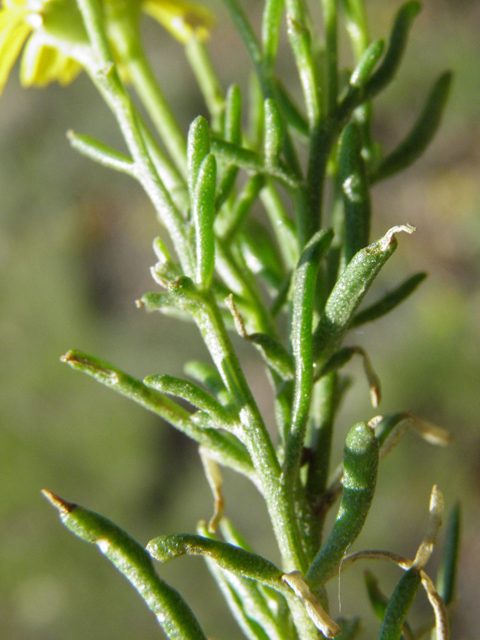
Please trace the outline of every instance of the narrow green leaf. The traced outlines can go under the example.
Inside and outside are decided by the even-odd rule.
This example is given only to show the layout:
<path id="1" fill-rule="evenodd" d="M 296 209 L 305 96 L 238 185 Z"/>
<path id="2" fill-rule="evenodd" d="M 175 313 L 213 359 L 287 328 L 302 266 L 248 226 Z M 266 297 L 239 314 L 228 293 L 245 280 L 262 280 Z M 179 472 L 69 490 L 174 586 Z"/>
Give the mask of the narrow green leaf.
<path id="1" fill-rule="evenodd" d="M 247 265 L 254 274 L 262 277 L 269 286 L 278 289 L 284 281 L 286 275 L 278 249 L 270 231 L 258 220 L 251 218 L 245 222 L 244 227 L 239 235 L 238 242 Z"/>
<path id="2" fill-rule="evenodd" d="M 98 381 L 150 410 L 200 444 L 205 446 L 214 458 L 222 464 L 233 468 L 256 481 L 251 461 L 243 445 L 235 438 L 228 437 L 214 429 L 204 429 L 194 424 L 191 419 L 191 414 L 164 395 L 149 387 L 139 380 L 125 373 L 116 367 L 87 354 L 77 351 L 70 351 L 61 359 L 73 368 L 88 374 Z"/>
<path id="3" fill-rule="evenodd" d="M 371 571 L 367 570 L 364 573 L 365 582 L 370 603 L 377 618 L 382 622 L 388 603 L 388 599 L 380 589 L 378 580 Z"/>
<path id="4" fill-rule="evenodd" d="M 344 248 L 345 264 L 348 264 L 355 254 L 368 245 L 370 232 L 371 205 L 370 198 L 370 193 L 365 164 L 362 155 L 362 149 L 363 143 L 360 128 L 354 123 L 350 123 L 344 129 L 339 139 L 338 154 L 338 177 L 341 188 L 344 207 Z"/>
<path id="5" fill-rule="evenodd" d="M 209 569 L 225 599 L 235 619 L 246 637 L 250 640 L 269 640 L 269 637 L 262 626 L 257 621 L 255 614 L 256 610 L 255 605 L 256 597 L 248 597 L 246 590 L 258 588 L 256 583 L 252 580 L 235 575 L 220 568 L 218 564 L 209 557 L 204 557 L 205 561 Z M 213 537 L 207 530 L 204 523 L 200 523 L 198 530 L 200 534 L 206 537 Z"/>
<path id="6" fill-rule="evenodd" d="M 248 52 L 254 64 L 260 81 L 262 81 L 263 74 L 261 69 L 263 60 L 261 49 L 252 27 L 248 20 L 246 13 L 241 7 L 238 0 L 223 0 L 230 13 L 236 28 L 241 37 Z"/>
<path id="7" fill-rule="evenodd" d="M 264 99 L 261 86 L 257 75 L 253 73 L 250 76 L 248 98 L 248 137 L 249 145 L 253 149 L 259 151 L 261 147 L 263 139 L 264 115 Z"/>
<path id="8" fill-rule="evenodd" d="M 224 112 L 225 102 L 223 91 L 204 42 L 201 42 L 196 36 L 188 39 L 185 45 L 185 53 L 196 78 L 198 86 L 204 98 L 207 107 L 211 115 L 212 125 L 212 129 L 216 131 L 220 130 L 221 123 Z"/>
<path id="9" fill-rule="evenodd" d="M 377 475 L 379 456 L 379 444 L 373 430 L 364 423 L 358 423 L 350 431 L 347 437 L 344 450 L 344 466 L 343 495 L 335 524 L 328 538 L 314 560 L 307 574 L 307 580 L 311 587 L 316 588 L 335 575 L 339 565 L 348 547 L 355 541 L 363 527 L 374 496 Z"/>
<path id="10" fill-rule="evenodd" d="M 187 149 L 188 177 L 188 185 L 191 201 L 195 201 L 195 193 L 197 182 L 201 167 L 203 162 L 210 152 L 210 132 L 208 124 L 205 118 L 198 116 L 192 123 L 189 128 Z"/>
<path id="11" fill-rule="evenodd" d="M 284 470 L 284 475 L 288 483 L 293 487 L 298 469 L 305 436 L 310 406 L 313 380 L 312 337 L 313 316 L 317 274 L 320 262 L 327 250 L 333 238 L 333 230 L 321 230 L 314 235 L 303 251 L 293 277 L 293 309 L 291 338 L 295 369 L 294 376 L 294 394 L 291 429 L 286 450 Z"/>
<path id="12" fill-rule="evenodd" d="M 223 569 L 238 575 L 255 580 L 281 590 L 284 590 L 281 579 L 284 573 L 272 563 L 261 556 L 225 542 L 193 534 L 174 534 L 155 538 L 148 543 L 147 550 L 157 560 L 163 563 L 183 555 L 199 555 L 211 558 Z"/>
<path id="13" fill-rule="evenodd" d="M 155 572 L 151 558 L 142 546 L 114 523 L 102 516 L 77 505 L 63 500 L 49 491 L 43 490 L 44 496 L 58 509 L 62 523 L 76 535 L 87 542 L 96 544 L 101 551 L 132 584 L 140 594 L 157 618 L 167 637 L 173 640 L 207 640 L 195 616 L 181 595 L 161 579 Z"/>
<path id="14" fill-rule="evenodd" d="M 218 399 L 223 406 L 228 406 L 231 402 L 231 398 L 217 370 L 213 366 L 203 362 L 197 361 L 190 361 L 185 364 L 184 369 L 185 373 L 206 386 Z"/>
<path id="15" fill-rule="evenodd" d="M 338 89 L 338 0 L 322 0 L 322 13 L 324 26 L 325 48 L 323 52 L 325 67 L 322 92 L 326 94 L 324 104 L 327 117 L 335 117 L 337 107 Z"/>
<path id="16" fill-rule="evenodd" d="M 299 257 L 298 242 L 294 222 L 290 217 L 280 196 L 272 181 L 267 179 L 265 187 L 260 194 L 261 199 L 269 218 L 272 229 L 276 236 L 278 245 L 285 265 L 289 270 L 295 267 Z"/>
<path id="17" fill-rule="evenodd" d="M 439 127 L 445 108 L 448 99 L 452 76 L 451 72 L 444 72 L 437 80 L 431 90 L 421 114 L 410 132 L 403 142 L 383 160 L 375 173 L 371 177 L 372 183 L 385 179 L 411 166 L 424 152 L 434 137 Z"/>
<path id="18" fill-rule="evenodd" d="M 266 363 L 270 367 L 284 380 L 289 380 L 293 379 L 294 371 L 294 364 L 293 357 L 281 343 L 275 338 L 266 334 L 257 333 L 247 335 L 247 339 L 257 347 Z"/>
<path id="19" fill-rule="evenodd" d="M 144 383 L 147 387 L 155 389 L 160 392 L 178 397 L 183 399 L 199 409 L 206 412 L 212 419 L 214 428 L 220 428 L 231 430 L 235 428 L 235 421 L 232 415 L 213 397 L 200 387 L 189 381 L 169 375 L 153 375 L 144 379 Z"/>
<path id="20" fill-rule="evenodd" d="M 275 88 L 272 76 L 264 57 L 261 48 L 244 12 L 237 0 L 224 0 L 224 2 L 230 12 L 238 30 L 252 59 L 262 92 L 264 98 L 271 98 L 275 97 Z M 296 151 L 286 131 L 285 146 L 284 152 L 288 163 L 295 175 L 295 180 L 300 174 L 300 167 Z M 254 146 L 259 149 L 260 144 Z M 278 177 L 280 180 L 280 173 Z"/>
<path id="21" fill-rule="evenodd" d="M 394 289 L 381 298 L 380 300 L 364 309 L 356 314 L 351 321 L 350 328 L 354 328 L 382 317 L 394 309 L 413 293 L 420 284 L 424 281 L 427 276 L 426 272 L 421 272 L 409 277 Z"/>
<path id="22" fill-rule="evenodd" d="M 332 500 L 323 501 L 322 498 L 326 495 L 331 459 L 334 424 L 341 396 L 339 377 L 336 373 L 331 373 L 320 379 L 313 387 L 312 407 L 309 427 L 311 456 L 308 462 L 307 477 L 305 487 L 305 497 L 310 508 L 304 517 L 305 523 L 306 539 L 309 561 L 313 561 L 321 546 L 325 519 L 328 509 L 332 505 Z"/>
<path id="23" fill-rule="evenodd" d="M 265 112 L 264 139 L 264 153 L 265 165 L 273 167 L 278 166 L 284 142 L 284 128 L 281 114 L 275 101 L 268 97 L 265 101 L 264 114 Z"/>
<path id="24" fill-rule="evenodd" d="M 377 618 L 382 622 L 386 612 L 389 600 L 381 590 L 378 581 L 371 571 L 365 570 L 364 574 L 367 591 L 370 602 Z M 403 632 L 402 639 L 407 640 L 413 639 L 414 635 L 406 621 L 405 620 L 402 629 Z"/>
<path id="25" fill-rule="evenodd" d="M 359 89 L 365 85 L 372 73 L 384 50 L 385 44 L 384 40 L 377 40 L 369 45 L 359 60 L 349 79 L 349 85 L 355 89 Z"/>
<path id="26" fill-rule="evenodd" d="M 256 174 L 249 178 L 241 191 L 236 197 L 232 207 L 224 210 L 217 215 L 215 222 L 215 231 L 221 238 L 223 243 L 227 245 L 231 244 L 236 234 L 244 221 L 251 211 L 265 182 L 264 176 L 260 174 Z"/>
<path id="27" fill-rule="evenodd" d="M 312 39 L 305 13 L 304 3 L 299 0 L 286 0 L 286 7 L 287 31 L 292 51 L 294 57 L 302 87 L 309 125 L 310 130 L 313 130 L 319 121 L 321 108 L 320 105 L 319 86 L 316 71 L 316 64 L 313 53 L 312 46 Z"/>
<path id="28" fill-rule="evenodd" d="M 220 139 L 216 137 L 212 137 L 212 150 L 218 158 L 228 163 L 234 164 L 243 169 L 257 173 L 263 173 L 274 178 L 287 187 L 298 188 L 299 184 L 296 176 L 291 174 L 288 170 L 282 167 L 269 167 L 265 166 L 262 158 L 258 153 L 246 148 Z"/>
<path id="29" fill-rule="evenodd" d="M 262 29 L 262 38 L 263 52 L 266 63 L 272 69 L 277 55 L 284 0 L 266 0 L 263 12 Z"/>
<path id="30" fill-rule="evenodd" d="M 203 161 L 199 171 L 192 204 L 196 243 L 196 268 L 195 279 L 197 284 L 204 290 L 208 290 L 213 275 L 215 263 L 215 242 L 214 229 L 216 182 L 216 158 L 211 152 Z"/>
<path id="31" fill-rule="evenodd" d="M 181 276 L 175 280 L 165 283 L 168 289 L 168 293 L 160 293 L 150 292 L 143 295 L 141 299 L 136 303 L 138 307 L 144 306 L 149 310 L 162 310 L 164 307 L 175 306 L 184 311 L 192 313 L 198 306 L 202 299 L 201 293 L 197 288 L 192 279 L 186 276 Z"/>
<path id="32" fill-rule="evenodd" d="M 178 279 L 182 274 L 180 267 L 176 265 L 167 247 L 161 238 L 157 237 L 154 241 L 153 246 L 156 255 L 159 261 L 156 264 L 151 270 L 151 273 L 154 280 L 163 286 L 167 287 L 168 284 Z"/>
<path id="33" fill-rule="evenodd" d="M 369 98 L 379 93 L 393 78 L 398 68 L 403 57 L 407 42 L 409 33 L 414 20 L 420 11 L 422 6 L 416 0 L 412 0 L 401 6 L 396 15 L 390 37 L 388 49 L 382 62 L 377 70 L 368 81 L 365 86 L 365 91 Z"/>
<path id="34" fill-rule="evenodd" d="M 242 102 L 240 90 L 238 85 L 234 84 L 229 87 L 226 99 L 223 129 L 223 136 L 225 140 L 234 144 L 240 145 L 242 140 Z M 219 168 L 219 174 L 220 178 L 216 196 L 216 207 L 218 211 L 226 201 L 232 192 L 239 169 L 236 165 L 227 164 L 223 171 Z"/>
<path id="35" fill-rule="evenodd" d="M 461 517 L 460 504 L 456 503 L 451 512 L 448 523 L 445 547 L 437 579 L 437 590 L 447 607 L 454 601 L 455 595 L 457 575 L 460 540 Z"/>
<path id="36" fill-rule="evenodd" d="M 287 603 L 283 595 L 270 587 L 262 585 L 257 585 L 264 598 L 271 612 L 275 614 L 274 616 L 278 624 L 284 629 L 290 625 L 292 621 L 289 612 Z M 224 517 L 220 524 L 220 529 L 225 540 L 229 543 L 248 551 L 254 551 L 253 549 L 228 517 Z"/>
<path id="37" fill-rule="evenodd" d="M 207 565 L 227 603 L 237 623 L 248 640 L 270 640 L 269 637 L 256 620 L 252 619 L 246 609 L 245 604 L 235 587 L 231 583 L 231 575 L 224 571 L 214 562 L 210 559 L 206 558 Z"/>
<path id="38" fill-rule="evenodd" d="M 132 159 L 120 152 L 110 147 L 87 135 L 77 134 L 70 130 L 67 134 L 68 139 L 72 147 L 81 154 L 108 168 L 128 174 L 136 178 L 135 172 L 136 168 Z"/>
<path id="39" fill-rule="evenodd" d="M 286 604 L 283 596 L 251 579 L 225 571 L 216 566 L 216 570 L 221 572 L 240 602 L 244 615 L 250 620 L 255 622 L 254 631 L 258 631 L 257 624 L 267 636 L 272 640 L 284 640 L 285 636 L 277 614 L 280 601 Z M 228 543 L 249 551 L 246 547 L 245 542 L 234 528 L 231 522 L 227 518 L 222 518 L 220 525 L 222 532 Z M 198 533 L 206 537 L 213 538 L 204 523 L 200 522 L 197 528 Z M 263 590 L 268 590 L 270 594 L 270 600 L 274 598 L 274 608 L 270 609 Z"/>
<path id="40" fill-rule="evenodd" d="M 323 365 L 335 351 L 348 330 L 354 315 L 368 290 L 381 269 L 394 252 L 398 244 L 394 234 L 400 231 L 413 232 L 415 228 L 408 225 L 391 228 L 384 237 L 361 250 L 354 256 L 337 282 L 327 301 L 324 311 L 315 330 L 313 338 L 314 360 L 321 358 Z"/>
<path id="41" fill-rule="evenodd" d="M 379 640 L 400 640 L 405 619 L 417 592 L 421 584 L 421 577 L 419 572 L 412 568 L 405 572 L 395 589 L 389 601 L 380 631 Z"/>
<path id="42" fill-rule="evenodd" d="M 329 472 L 331 445 L 333 430 L 333 424 L 336 411 L 338 407 L 338 377 L 334 372 L 323 377 L 314 387 L 313 409 L 314 413 L 319 419 L 313 430 L 311 447 L 312 451 L 312 458 L 309 463 L 306 487 L 306 493 L 310 502 L 315 502 L 321 494 L 325 493 Z M 321 530 L 318 525 L 312 533 L 313 538 L 318 542 Z"/>
<path id="43" fill-rule="evenodd" d="M 216 194 L 216 200 L 215 204 L 217 211 L 222 207 L 232 193 L 239 170 L 239 167 L 230 164 L 225 170 L 220 178 Z"/>
<path id="44" fill-rule="evenodd" d="M 232 84 L 229 88 L 227 92 L 225 108 L 224 139 L 235 144 L 241 144 L 242 138 L 242 98 L 240 90 L 237 84 Z"/>
<path id="45" fill-rule="evenodd" d="M 284 281 L 281 285 L 276 296 L 274 298 L 271 305 L 270 310 L 270 315 L 274 318 L 281 312 L 284 306 L 287 302 L 289 294 L 291 287 L 291 281 L 292 275 L 291 273 L 287 275 Z"/>
<path id="46" fill-rule="evenodd" d="M 223 536 L 228 543 L 241 548 L 247 551 L 253 552 L 254 550 L 230 519 L 228 517 L 224 517 L 220 524 L 220 529 Z"/>
<path id="47" fill-rule="evenodd" d="M 296 134 L 304 144 L 308 144 L 310 140 L 309 127 L 305 118 L 291 98 L 287 91 L 280 81 L 277 81 L 276 99 L 282 113 L 286 119 L 288 125 Z"/>
<path id="48" fill-rule="evenodd" d="M 154 558 L 162 562 L 184 555 L 200 555 L 211 559 L 222 569 L 242 578 L 247 578 L 261 583 L 283 593 L 294 607 L 294 611 L 304 616 L 306 611 L 311 620 L 331 638 L 339 628 L 323 609 L 304 581 L 300 573 L 296 572 L 285 574 L 272 563 L 261 556 L 227 543 L 199 535 L 187 534 L 177 534 L 156 538 L 148 543 L 147 549 Z M 304 610 L 298 608 L 299 602 L 303 605 Z M 293 597 L 292 591 L 297 596 L 298 600 Z"/>

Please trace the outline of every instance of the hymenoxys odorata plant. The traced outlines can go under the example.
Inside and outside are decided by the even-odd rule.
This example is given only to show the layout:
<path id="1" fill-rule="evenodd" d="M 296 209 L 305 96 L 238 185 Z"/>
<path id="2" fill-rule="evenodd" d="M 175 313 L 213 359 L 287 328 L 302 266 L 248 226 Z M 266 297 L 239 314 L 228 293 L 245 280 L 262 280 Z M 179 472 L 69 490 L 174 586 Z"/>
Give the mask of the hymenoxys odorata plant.
<path id="1" fill-rule="evenodd" d="M 346 554 L 362 529 L 374 496 L 378 465 L 408 426 L 435 444 L 448 443 L 449 433 L 406 411 L 356 423 L 346 437 L 343 460 L 331 474 L 331 442 L 337 412 L 350 384 L 340 370 L 355 355 L 361 356 L 374 407 L 380 403 L 380 382 L 362 346 L 342 346 L 350 330 L 386 315 L 410 295 L 426 276 L 422 273 L 407 277 L 391 292 L 359 308 L 379 272 L 398 247 L 397 234 L 415 231 L 409 223 L 399 224 L 373 243 L 370 237 L 371 186 L 408 167 L 422 154 L 436 132 L 446 102 L 451 76 L 444 72 L 433 85 L 417 122 L 405 140 L 387 154 L 372 137 L 373 99 L 392 81 L 398 69 L 420 4 L 412 0 L 400 6 L 387 39 L 370 42 L 364 0 L 284 0 L 265 0 L 259 41 L 239 0 L 223 0 L 252 59 L 254 69 L 247 102 L 236 84 L 223 91 L 204 44 L 214 24 L 213 14 L 199 3 L 180 0 L 4 0 L 0 14 L 0 89 L 23 48 L 20 73 L 23 84 L 69 83 L 82 69 L 87 72 L 116 119 L 129 151 L 126 155 L 86 135 L 68 134 L 73 148 L 107 167 L 130 175 L 142 184 L 164 228 L 153 244 L 158 261 L 151 272 L 161 291 L 145 294 L 137 305 L 196 323 L 212 361 L 186 363 L 186 379 L 154 374 L 142 381 L 95 357 L 72 350 L 62 360 L 146 407 L 199 443 L 202 460 L 214 498 L 214 513 L 208 524 L 198 523 L 197 533 L 157 537 L 145 548 L 108 519 L 45 491 L 67 528 L 96 545 L 137 588 L 169 638 L 201 640 L 207 637 L 183 597 L 160 578 L 152 565 L 185 554 L 202 554 L 246 637 L 252 640 L 310 640 L 320 637 L 356 638 L 361 632 L 359 619 L 334 621 L 324 585 L 359 559 L 388 559 L 406 571 L 389 599 L 383 595 L 373 574 L 366 573 L 366 585 L 374 611 L 381 620 L 380 639 L 421 638 L 434 629 L 438 640 L 449 638 L 448 610 L 453 604 L 459 529 L 459 508 L 453 510 L 442 567 L 436 585 L 425 571 L 442 519 L 443 499 L 437 486 L 432 491 L 429 527 L 413 560 L 377 550 Z M 196 118 L 185 137 L 155 80 L 142 47 L 138 25 L 143 11 L 156 19 L 183 44 L 210 116 Z M 223 516 L 221 465 L 247 476 L 263 495 L 282 558 L 281 568 L 255 553 L 232 522 Z M 278 436 L 271 438 L 231 342 L 231 330 L 254 345 L 264 361 L 275 400 Z M 275 64 L 283 18 L 303 93 L 303 107 L 294 102 Z M 421 584 L 434 609 L 421 629 L 412 630 L 405 617 Z M 339 68 L 338 31 L 345 26 L 352 45 L 352 69 Z M 331 531 L 324 531 L 325 516 L 340 496 L 339 514 Z M 152 121 L 146 123 L 129 96 L 133 87 Z M 259 200 L 270 224 L 260 223 L 250 215 Z M 319 34 L 315 22 L 317 8 L 321 11 L 323 28 Z M 188 401 L 190 411 L 175 399 Z M 248 110 L 248 129 L 242 125 Z"/>

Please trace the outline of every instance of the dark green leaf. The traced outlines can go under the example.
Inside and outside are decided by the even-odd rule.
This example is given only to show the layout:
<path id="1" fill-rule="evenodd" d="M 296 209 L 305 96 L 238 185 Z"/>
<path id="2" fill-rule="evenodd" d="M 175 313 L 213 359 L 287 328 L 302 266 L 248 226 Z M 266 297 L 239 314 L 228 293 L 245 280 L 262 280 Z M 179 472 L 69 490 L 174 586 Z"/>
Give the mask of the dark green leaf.
<path id="1" fill-rule="evenodd" d="M 349 327 L 353 328 L 375 320 L 385 315 L 395 308 L 415 291 L 418 286 L 424 281 L 427 276 L 423 271 L 410 277 L 400 284 L 392 291 L 388 293 L 378 301 L 370 306 L 365 308 L 354 316 Z"/>
<path id="2" fill-rule="evenodd" d="M 328 538 L 314 560 L 307 574 L 307 579 L 312 588 L 317 588 L 330 578 L 334 576 L 347 549 L 355 540 L 363 527 L 374 496 L 377 475 L 379 455 L 379 444 L 373 430 L 364 423 L 358 423 L 350 431 L 347 437 L 344 450 L 344 466 L 343 495 L 336 521 Z"/>
<path id="3" fill-rule="evenodd" d="M 142 546 L 114 523 L 102 516 L 77 505 L 62 500 L 49 491 L 44 490 L 44 495 L 58 510 L 63 524 L 83 540 L 97 545 L 102 552 L 131 583 L 137 590 L 155 615 L 167 636 L 172 640 L 207 640 L 195 616 L 185 601 L 179 593 L 159 578 L 154 569 L 151 558 Z"/>
<path id="4" fill-rule="evenodd" d="M 385 179 L 411 166 L 424 152 L 434 137 L 440 125 L 445 108 L 448 99 L 452 76 L 451 72 L 446 72 L 436 81 L 428 97 L 424 107 L 416 123 L 404 141 L 390 154 L 385 158 L 371 178 L 372 183 Z"/>
<path id="5" fill-rule="evenodd" d="M 379 636 L 379 640 L 400 640 L 405 619 L 412 604 L 421 582 L 421 577 L 419 572 L 412 568 L 405 572 L 394 591 L 389 601 L 383 620 Z"/>

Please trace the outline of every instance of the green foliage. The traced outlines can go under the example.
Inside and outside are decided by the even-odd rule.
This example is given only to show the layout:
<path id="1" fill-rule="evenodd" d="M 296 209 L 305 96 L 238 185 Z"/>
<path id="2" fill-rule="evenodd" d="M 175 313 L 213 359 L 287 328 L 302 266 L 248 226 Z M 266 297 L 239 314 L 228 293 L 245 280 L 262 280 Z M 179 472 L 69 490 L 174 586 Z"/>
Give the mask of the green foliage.
<path id="1" fill-rule="evenodd" d="M 409 167 L 425 150 L 438 128 L 448 95 L 451 74 L 445 72 L 435 84 L 411 133 L 392 153 L 382 158 L 371 131 L 373 99 L 392 81 L 399 68 L 420 3 L 407 1 L 397 12 L 385 53 L 383 39 L 370 44 L 362 0 L 322 0 L 323 33 L 317 33 L 310 5 L 302 0 L 266 0 L 260 42 L 239 0 L 223 0 L 252 59 L 255 73 L 249 105 L 250 136 L 244 131 L 242 92 L 234 83 L 224 95 L 203 41 L 212 24 L 211 14 L 195 2 L 153 0 L 116 6 L 109 0 L 79 0 L 72 4 L 83 42 L 66 41 L 57 20 L 55 35 L 38 26 L 39 38 L 86 70 L 115 117 L 128 149 L 123 154 L 86 135 L 69 135 L 73 148 L 106 167 L 129 174 L 141 184 L 163 224 L 165 237 L 153 243 L 158 262 L 152 269 L 153 280 L 164 290 L 145 294 L 137 306 L 194 321 L 214 363 L 187 364 L 186 373 L 197 382 L 163 374 L 148 375 L 143 382 L 98 358 L 71 350 L 62 361 L 151 410 L 199 444 L 216 505 L 209 529 L 201 522 L 197 534 L 176 534 L 154 538 L 146 549 L 106 518 L 45 493 L 58 509 L 65 525 L 86 541 L 95 543 L 140 592 L 170 639 L 207 637 L 183 598 L 156 575 L 151 558 L 164 562 L 182 555 L 203 555 L 246 637 L 261 640 L 311 640 L 321 637 L 357 638 L 360 620 L 332 620 L 324 584 L 341 571 L 349 548 L 360 535 L 374 498 L 379 460 L 390 437 L 409 414 L 403 412 L 354 425 L 347 435 L 343 463 L 328 484 L 332 438 L 340 401 L 348 386 L 337 371 L 355 354 L 361 354 L 375 407 L 380 399 L 380 384 L 363 347 L 343 345 L 351 329 L 381 317 L 403 302 L 426 276 L 418 273 L 363 310 L 358 310 L 379 273 L 398 247 L 396 234 L 415 230 L 409 223 L 396 226 L 371 243 L 371 184 Z M 394 556 L 405 573 L 388 602 L 370 579 L 366 581 L 374 610 L 382 619 L 379 640 L 400 638 L 410 606 L 422 582 L 435 609 L 437 640 L 449 637 L 443 606 L 453 600 L 458 543 L 458 512 L 454 511 L 438 594 L 423 569 L 436 541 L 443 503 L 437 496 L 431 509 L 431 526 L 413 562 Z M 210 115 L 193 120 L 186 140 L 143 55 L 138 23 L 140 6 L 183 42 Z M 214 530 L 224 510 L 220 464 L 247 476 L 263 496 L 281 557 L 281 569 L 246 546 L 233 525 L 223 522 L 221 541 Z M 231 328 L 258 349 L 264 361 L 276 406 L 278 435 L 268 430 L 229 334 Z M 296 108 L 275 67 L 283 15 L 303 94 L 304 110 Z M 341 4 L 352 44 L 354 73 L 342 73 L 338 47 Z M 154 126 L 153 132 L 138 110 L 123 79 L 128 75 Z M 339 494 L 343 494 L 335 523 L 322 544 L 325 517 Z M 0 68 L 5 77 L 22 42 L 16 42 Z M 252 218 L 255 203 L 262 202 L 270 227 Z M 438 429 L 422 427 L 431 440 L 442 439 Z M 9 30 L 11 18 L 8 7 L 2 15 Z M 188 409 L 168 395 L 189 403 Z M 25 39 L 35 27 L 25 26 Z"/>

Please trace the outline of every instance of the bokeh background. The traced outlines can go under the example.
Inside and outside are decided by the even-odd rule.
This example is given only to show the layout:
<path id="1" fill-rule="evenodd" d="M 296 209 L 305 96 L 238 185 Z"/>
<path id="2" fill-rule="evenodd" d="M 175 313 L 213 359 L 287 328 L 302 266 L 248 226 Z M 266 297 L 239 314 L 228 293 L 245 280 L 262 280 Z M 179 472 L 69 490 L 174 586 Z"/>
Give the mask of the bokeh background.
<path id="1" fill-rule="evenodd" d="M 0 637 L 12 640 L 146 639 L 163 637 L 153 618 L 132 588 L 93 548 L 68 534 L 39 492 L 44 487 L 110 517 L 143 542 L 163 533 L 194 531 L 197 520 L 211 515 L 211 499 L 194 444 L 147 412 L 61 364 L 58 357 L 72 347 L 95 354 L 140 377 L 162 372 L 180 375 L 184 361 L 206 356 L 195 329 L 136 309 L 134 300 L 153 288 L 148 269 L 155 259 L 150 244 L 160 230 L 146 197 L 131 180 L 94 165 L 70 149 L 64 134 L 69 127 L 121 147 L 114 121 L 84 74 L 69 89 L 21 90 L 15 70 L 0 101 L 0 380 Z M 375 187 L 374 237 L 396 224 L 410 222 L 419 227 L 414 237 L 400 237 L 400 247 L 382 275 L 377 294 L 417 270 L 428 270 L 430 278 L 403 308 L 355 336 L 368 351 L 383 382 L 382 412 L 411 409 L 451 430 L 455 440 L 447 449 L 434 448 L 408 433 L 381 467 L 379 486 L 369 521 L 355 548 L 381 548 L 412 556 L 426 525 L 429 494 L 434 481 L 441 485 L 448 511 L 458 498 L 463 504 L 463 535 L 458 593 L 460 603 L 452 637 L 459 640 L 478 639 L 478 604 L 480 600 L 480 422 L 480 127 L 480 4 L 474 0 L 427 0 L 415 26 L 399 77 L 375 104 L 375 134 L 389 149 L 408 131 L 436 75 L 448 67 L 456 71 L 453 91 L 443 127 L 423 159 L 405 173 Z M 180 46 L 152 22 L 143 25 L 157 75 L 186 132 L 190 120 L 205 110 Z M 187 558 L 161 567 L 161 575 L 182 591 L 212 638 L 241 638 L 200 559 Z M 225 472 L 227 511 L 261 553 L 277 558 L 261 500 L 243 479 Z M 251 67 L 238 38 L 219 2 L 210 1 L 220 20 L 209 47 L 225 86 L 235 80 L 244 88 Z M 339 458 L 345 433 L 354 421 L 374 416 L 360 369 L 353 363 L 350 371 L 359 376 L 340 417 L 334 455 Z M 360 565 L 341 578 L 342 614 L 362 613 L 366 620 L 365 638 L 375 637 L 377 627 L 365 599 Z M 368 1 L 373 37 L 386 35 L 398 1 Z M 246 349 L 242 357 L 260 403 L 270 412 L 272 403 L 255 354 Z M 399 578 L 398 570 L 373 566 L 388 593 Z M 414 621 L 430 614 L 426 599 L 420 596 L 414 612 Z M 243 0 L 257 26 L 262 2 Z M 282 72 L 295 76 L 289 53 L 281 60 Z M 428 567 L 434 575 L 439 551 Z M 335 613 L 337 585 L 333 585 L 332 606 Z"/>

